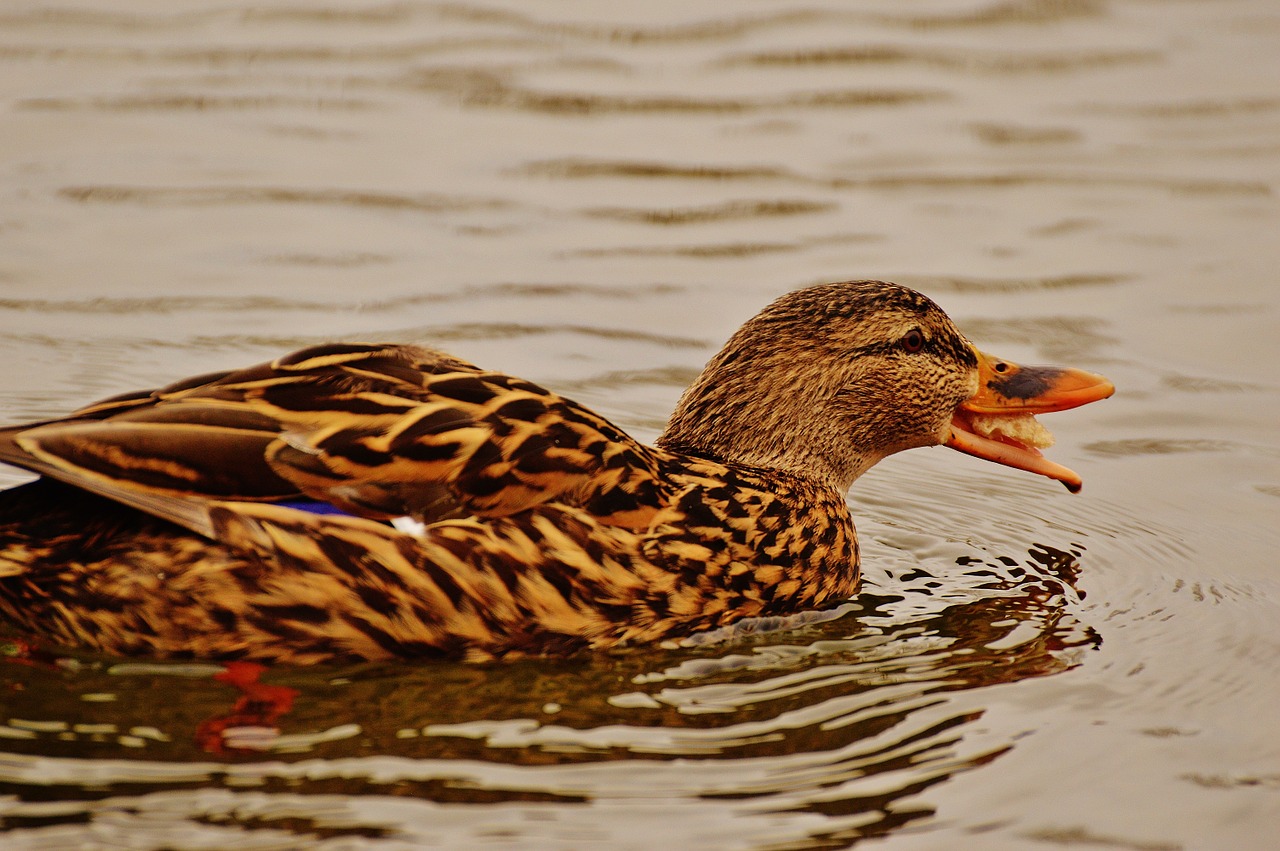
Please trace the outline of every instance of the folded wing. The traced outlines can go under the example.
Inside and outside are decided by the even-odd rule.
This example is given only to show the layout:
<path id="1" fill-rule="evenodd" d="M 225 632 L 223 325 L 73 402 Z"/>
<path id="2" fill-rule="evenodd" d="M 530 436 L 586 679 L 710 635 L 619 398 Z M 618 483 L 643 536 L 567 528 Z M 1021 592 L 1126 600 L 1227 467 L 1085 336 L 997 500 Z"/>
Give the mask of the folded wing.
<path id="1" fill-rule="evenodd" d="M 624 525 L 642 524 L 656 500 L 657 477 L 653 455 L 603 418 L 534 384 L 421 347 L 368 344 L 331 344 L 309 348 L 247 369 L 204 375 L 156 390 L 114 397 L 87 407 L 63 419 L 0 430 L 0 459 L 177 523 L 209 538 L 216 534 L 207 509 L 210 500 L 264 502 L 315 499 L 361 517 L 384 518 L 409 515 L 425 522 L 464 515 L 505 516 L 550 501 L 587 505 Z"/>

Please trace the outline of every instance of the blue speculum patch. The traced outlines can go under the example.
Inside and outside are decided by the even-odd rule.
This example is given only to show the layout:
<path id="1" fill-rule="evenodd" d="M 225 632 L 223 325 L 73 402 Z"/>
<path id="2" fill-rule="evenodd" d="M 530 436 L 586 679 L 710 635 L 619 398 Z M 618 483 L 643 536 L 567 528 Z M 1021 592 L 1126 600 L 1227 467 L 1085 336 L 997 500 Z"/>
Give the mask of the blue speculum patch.
<path id="1" fill-rule="evenodd" d="M 331 515 L 354 516 L 349 513 L 328 503 L 315 500 L 297 500 L 274 503 L 277 505 L 320 515 Z"/>

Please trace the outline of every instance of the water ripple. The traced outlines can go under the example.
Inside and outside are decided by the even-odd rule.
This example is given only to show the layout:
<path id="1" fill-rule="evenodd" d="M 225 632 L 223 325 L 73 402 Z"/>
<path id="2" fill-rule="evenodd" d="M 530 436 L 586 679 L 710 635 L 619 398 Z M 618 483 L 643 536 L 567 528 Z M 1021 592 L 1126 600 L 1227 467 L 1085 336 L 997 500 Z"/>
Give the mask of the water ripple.
<path id="1" fill-rule="evenodd" d="M 1185 119 L 1190 118 L 1219 118 L 1260 113 L 1266 114 L 1280 111 L 1280 98 L 1270 97 L 1240 97 L 1236 98 L 1216 98 L 1212 100 L 1191 100 L 1153 104 L 1149 103 L 1122 105 L 1118 104 L 1092 105 L 1089 110 L 1100 114 L 1127 115 L 1140 117 Z"/>
<path id="2" fill-rule="evenodd" d="M 690 180 L 769 180 L 840 189 L 996 189 L 1035 186 L 1099 186 L 1154 190 L 1183 195 L 1268 196 L 1273 193 L 1270 184 L 1258 181 L 1135 175 L 1131 173 L 1103 174 L 1083 172 L 1061 173 L 1046 171 L 1005 171 L 981 173 L 892 173 L 862 176 L 811 177 L 784 167 L 760 165 L 745 166 L 681 165 L 669 162 L 568 158 L 556 158 L 527 163 L 515 173 L 527 175 L 571 179 L 616 178 L 660 178 Z"/>
<path id="3" fill-rule="evenodd" d="M 57 193 L 62 197 L 82 203 L 132 203 L 157 206 L 176 205 L 199 205 L 294 204 L 402 210 L 437 213 L 476 210 L 493 210 L 511 207 L 511 201 L 494 198 L 469 198 L 460 196 L 426 193 L 410 195 L 363 190 L 317 189 L 262 186 L 149 187 L 97 185 L 64 187 Z"/>
<path id="4" fill-rule="evenodd" d="M 706 244 L 647 246 L 597 247 L 563 252 L 566 256 L 583 257 L 646 256 L 651 257 L 674 256 L 707 259 L 747 257 L 797 252 L 814 246 L 858 244 L 875 242 L 882 238 L 874 234 L 858 233 L 838 233 L 834 234 L 820 234 L 789 242 L 738 241 Z"/>
<path id="5" fill-rule="evenodd" d="M 989 50 L 975 51 L 948 50 L 886 45 L 862 45 L 834 47 L 817 47 L 783 51 L 765 51 L 730 55 L 719 63 L 728 66 L 850 66 L 908 64 L 945 70 L 985 74 L 1000 74 L 1057 73 L 1158 62 L 1164 54 L 1157 51 L 1089 51 L 1002 53 Z"/>
<path id="6" fill-rule="evenodd" d="M 1108 274 L 1074 274 L 1056 276 L 1005 278 L 986 278 L 951 276 L 929 276 L 907 275 L 897 276 L 897 282 L 931 292 L 980 293 L 1013 293 L 1033 291 L 1062 290 L 1115 286 L 1132 280 L 1131 276 Z"/>
<path id="7" fill-rule="evenodd" d="M 1198 438 L 1128 438 L 1115 440 L 1097 441 L 1086 444 L 1085 449 L 1100 456 L 1121 457 L 1131 457 L 1147 455 L 1165 455 L 1191 453 L 1230 453 L 1234 455 L 1254 455 L 1280 459 L 1280 449 L 1241 442 Z"/>
<path id="8" fill-rule="evenodd" d="M 1014 24 L 1043 24 L 1073 19 L 1102 17 L 1107 11 L 1107 4 L 1101 0 L 995 0 L 971 10 L 910 15 L 904 15 L 900 19 L 911 26 L 922 29 L 933 29 L 967 27 L 987 27 Z"/>
<path id="9" fill-rule="evenodd" d="M 648 161 L 609 160 L 588 158 L 564 157 L 529 162 L 515 170 L 516 174 L 544 177 L 575 179 L 608 178 L 668 179 L 687 180 L 765 180 L 784 179 L 803 182 L 798 174 L 779 167 L 743 166 L 682 165 L 668 162 Z"/>
<path id="10" fill-rule="evenodd" d="M 513 50 L 539 47 L 540 43 L 528 37 L 444 37 L 439 39 L 357 45 L 340 44 L 261 45 L 232 45 L 148 48 L 113 45 L 66 45 L 50 46 L 28 45 L 0 45 L 0 60 L 43 61 L 89 61 L 151 66 L 170 64 L 203 68 L 252 63 L 256 65 L 298 63 L 348 66 L 354 63 L 408 62 L 418 59 L 468 51 Z M 256 74 L 246 79 L 260 81 L 264 76 Z"/>
<path id="11" fill-rule="evenodd" d="M 388 329 L 386 333 L 391 339 L 416 340 L 431 340 L 443 343 L 466 340 L 514 340 L 526 337 L 560 334 L 568 334 L 601 340 L 642 342 L 665 348 L 705 350 L 711 344 L 706 339 L 653 333 L 629 328 L 613 328 L 597 325 L 550 323 L 543 324 L 500 322 L 453 323 L 446 326 L 427 326 Z"/>
<path id="12" fill-rule="evenodd" d="M 780 217 L 830 212 L 838 209 L 839 205 L 833 202 L 821 202 L 805 200 L 765 199 L 733 201 L 707 206 L 679 208 L 646 209 L 627 207 L 604 207 L 585 210 L 585 214 L 594 217 L 629 222 L 667 226 L 747 219 Z"/>
<path id="13" fill-rule="evenodd" d="M 472 106 L 513 109 L 539 113 L 574 115 L 622 113 L 677 113 L 744 114 L 795 109 L 870 107 L 911 105 L 949 98 L 947 92 L 911 89 L 800 90 L 776 96 L 717 98 L 669 94 L 640 96 L 591 93 L 576 91 L 556 92 L 536 91 L 511 85 L 500 75 L 489 72 L 440 69 L 419 72 L 404 82 L 406 86 L 416 89 L 449 94 Z"/>
<path id="14" fill-rule="evenodd" d="M 820 10 L 791 10 L 760 15 L 734 15 L 693 22 L 653 26 L 617 24 L 604 25 L 541 20 L 527 14 L 507 10 L 451 5 L 442 8 L 443 15 L 454 19 L 486 24 L 496 24 L 525 32 L 593 42 L 637 45 L 708 41 L 716 43 L 760 31 L 839 20 L 861 20 L 865 17 Z"/>
<path id="15" fill-rule="evenodd" d="M 470 303 L 486 297 L 557 300 L 567 297 L 627 301 L 679 291 L 679 286 L 656 284 L 646 287 L 621 288 L 592 284 L 546 284 L 496 283 L 460 287 L 452 291 L 438 290 L 404 296 L 327 301 L 255 295 L 220 296 L 196 296 L 176 295 L 137 297 L 114 297 L 98 296 L 64 299 L 34 298 L 0 298 L 0 310 L 25 311 L 52 314 L 126 315 L 149 314 L 248 312 L 257 311 L 269 313 L 311 312 L 344 314 L 399 314 L 418 307 L 447 303 Z M 382 263 L 390 259 L 377 255 L 288 258 L 288 262 L 343 266 Z"/>
<path id="16" fill-rule="evenodd" d="M 69 111 L 86 110 L 112 112 L 157 111 L 161 112 L 226 110 L 239 112 L 252 110 L 269 111 L 284 109 L 342 111 L 356 111 L 373 109 L 376 105 L 371 101 L 359 98 L 312 95 L 287 95 L 271 94 L 249 95 L 217 95 L 200 92 L 128 95 L 109 95 L 74 97 L 56 97 L 48 96 L 19 99 L 14 106 L 18 109 L 48 111 Z"/>

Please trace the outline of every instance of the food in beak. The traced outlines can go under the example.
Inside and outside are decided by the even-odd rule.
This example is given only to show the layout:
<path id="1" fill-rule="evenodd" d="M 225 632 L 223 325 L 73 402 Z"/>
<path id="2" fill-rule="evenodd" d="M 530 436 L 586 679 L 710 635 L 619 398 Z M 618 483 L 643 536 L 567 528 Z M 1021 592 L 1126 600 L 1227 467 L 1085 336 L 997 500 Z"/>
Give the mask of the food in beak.
<path id="1" fill-rule="evenodd" d="M 1101 376 L 1075 369 L 1050 367 L 1025 367 L 990 356 L 975 349 L 979 362 L 978 392 L 959 405 L 953 416 L 950 436 L 945 445 L 965 453 L 1061 481 L 1073 494 L 1082 488 L 1082 479 L 1074 471 L 1045 459 L 1041 451 L 1053 444 L 1053 435 L 1035 418 L 1035 414 L 1065 410 L 1109 397 L 1114 391 L 1114 386 Z"/>
<path id="2" fill-rule="evenodd" d="M 1000 440 L 1032 450 L 1042 450 L 1051 447 L 1055 441 L 1051 432 L 1031 414 L 999 415 L 971 413 L 966 421 L 971 431 L 982 437 L 994 440 Z"/>

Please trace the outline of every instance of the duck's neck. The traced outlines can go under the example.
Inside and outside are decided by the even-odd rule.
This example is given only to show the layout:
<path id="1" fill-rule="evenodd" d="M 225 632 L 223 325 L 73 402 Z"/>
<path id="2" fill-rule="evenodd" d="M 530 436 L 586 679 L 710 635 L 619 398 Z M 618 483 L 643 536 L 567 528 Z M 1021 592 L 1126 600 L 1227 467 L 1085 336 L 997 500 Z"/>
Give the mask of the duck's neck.
<path id="1" fill-rule="evenodd" d="M 845 434 L 830 424 L 836 420 L 830 407 L 837 404 L 836 388 L 824 387 L 824 376 L 798 374 L 792 364 L 794 382 L 783 388 L 763 380 L 759 371 L 736 370 L 732 361 L 721 363 L 723 351 L 683 395 L 656 445 L 665 449 L 736 466 L 778 470 L 833 488 L 843 494 L 858 477 L 881 458 L 859 451 L 858 435 Z M 772 371 L 768 378 L 787 373 Z"/>

